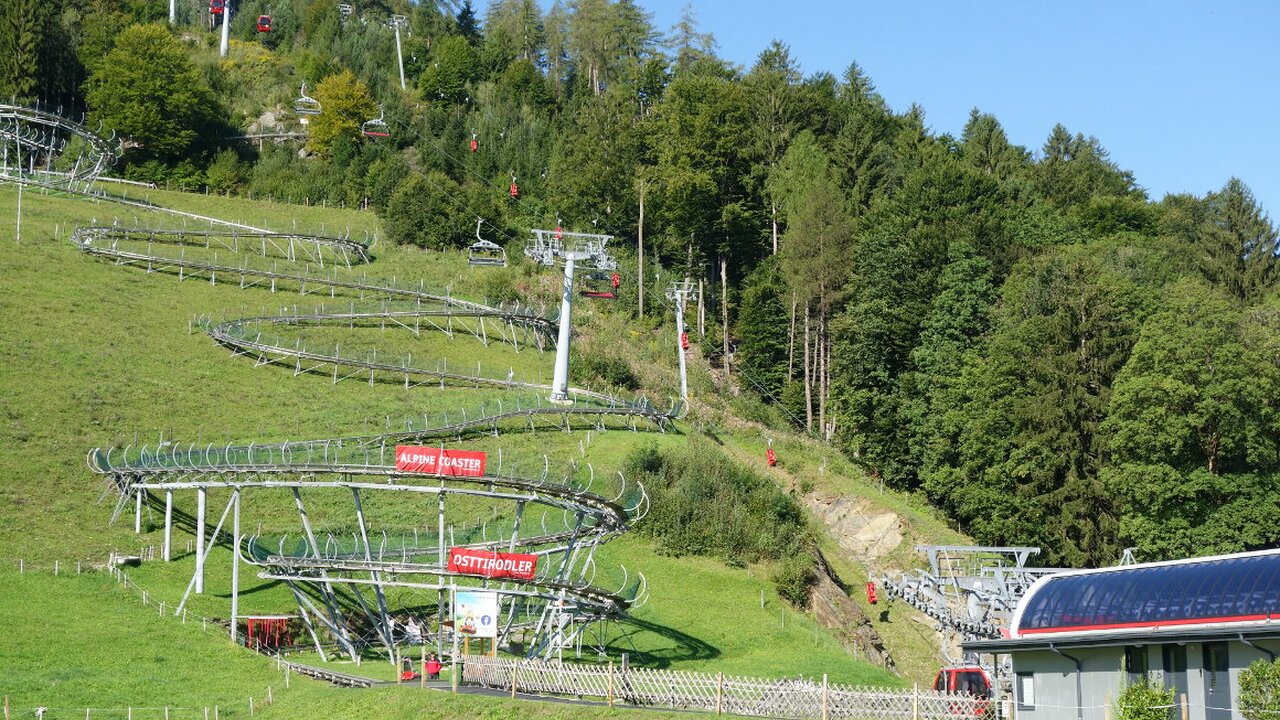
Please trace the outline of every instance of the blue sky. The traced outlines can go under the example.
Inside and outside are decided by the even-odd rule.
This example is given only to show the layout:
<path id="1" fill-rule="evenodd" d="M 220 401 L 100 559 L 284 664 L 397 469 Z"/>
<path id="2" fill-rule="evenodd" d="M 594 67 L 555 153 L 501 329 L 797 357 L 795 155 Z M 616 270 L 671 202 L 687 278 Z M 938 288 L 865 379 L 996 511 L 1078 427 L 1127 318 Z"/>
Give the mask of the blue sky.
<path id="1" fill-rule="evenodd" d="M 806 75 L 825 70 L 839 77 L 851 61 L 857 60 L 895 111 L 919 102 L 933 131 L 959 134 L 973 106 L 996 115 L 1013 142 L 1038 151 L 1055 123 L 1098 138 L 1118 165 L 1134 172 L 1138 181 L 1157 200 L 1169 192 L 1204 193 L 1221 187 L 1233 174 L 1245 181 L 1274 220 L 1280 220 L 1280 57 L 1280 2 L 1180 2 L 1065 0 L 914 0 L 910 2 L 717 0 L 692 1 L 701 31 L 715 34 L 719 56 L 748 68 L 774 38 L 786 43 Z M 688 0 L 639 0 L 662 33 L 675 24 Z"/>

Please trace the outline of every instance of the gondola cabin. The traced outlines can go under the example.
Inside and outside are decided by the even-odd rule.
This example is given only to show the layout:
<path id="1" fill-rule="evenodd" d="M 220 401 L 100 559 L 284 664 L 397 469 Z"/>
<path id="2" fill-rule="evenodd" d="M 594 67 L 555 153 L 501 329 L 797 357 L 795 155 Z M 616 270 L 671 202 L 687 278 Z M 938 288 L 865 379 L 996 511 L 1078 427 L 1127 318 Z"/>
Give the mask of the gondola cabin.
<path id="1" fill-rule="evenodd" d="M 225 4 L 226 0 L 210 0 L 209 8 L 210 14 L 217 16 L 222 14 L 225 8 Z"/>
<path id="2" fill-rule="evenodd" d="M 270 33 L 272 30 L 272 19 L 270 15 L 260 15 L 258 17 L 256 26 L 259 33 Z"/>

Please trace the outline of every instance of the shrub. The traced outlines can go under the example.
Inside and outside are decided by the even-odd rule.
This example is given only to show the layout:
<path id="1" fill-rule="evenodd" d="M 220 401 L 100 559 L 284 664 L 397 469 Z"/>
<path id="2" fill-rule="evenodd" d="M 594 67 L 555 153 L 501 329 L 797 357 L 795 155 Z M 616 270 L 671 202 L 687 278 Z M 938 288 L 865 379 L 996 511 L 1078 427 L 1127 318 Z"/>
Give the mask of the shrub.
<path id="1" fill-rule="evenodd" d="M 799 608 L 803 608 L 808 605 L 810 593 L 818 578 L 813 557 L 807 554 L 802 554 L 789 558 L 781 563 L 770 578 L 774 583 L 780 596 L 789 603 Z"/>
<path id="2" fill-rule="evenodd" d="M 803 514 L 797 502 L 767 478 L 726 458 L 723 453 L 706 440 L 692 439 L 686 447 L 661 453 L 650 447 L 634 451 L 627 459 L 624 474 L 644 484 L 650 495 L 652 509 L 645 521 L 637 526 L 638 531 L 656 539 L 659 551 L 675 555 L 693 554 L 750 562 L 766 559 L 781 560 L 809 553 L 809 538 Z"/>
<path id="3" fill-rule="evenodd" d="M 1116 720 L 1170 720 L 1173 715 L 1174 691 L 1160 686 L 1154 686 L 1144 679 L 1126 687 L 1116 700 Z"/>
<path id="4" fill-rule="evenodd" d="M 1240 674 L 1239 681 L 1240 692 L 1239 699 L 1241 713 L 1246 720 L 1272 720 L 1280 715 L 1280 663 L 1258 659 Z"/>
<path id="5" fill-rule="evenodd" d="M 591 386 L 601 383 L 609 386 L 633 391 L 640 389 L 640 382 L 628 364 L 620 358 L 603 354 L 597 351 L 589 351 L 573 357 L 572 362 L 575 369 L 574 375 L 579 378 L 587 378 Z"/>

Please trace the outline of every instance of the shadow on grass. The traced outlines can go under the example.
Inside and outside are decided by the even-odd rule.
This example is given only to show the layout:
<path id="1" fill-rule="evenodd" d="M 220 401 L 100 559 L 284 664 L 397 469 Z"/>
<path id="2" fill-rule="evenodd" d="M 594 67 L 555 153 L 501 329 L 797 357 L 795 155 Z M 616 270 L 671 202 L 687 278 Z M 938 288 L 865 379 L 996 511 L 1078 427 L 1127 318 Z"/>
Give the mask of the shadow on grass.
<path id="1" fill-rule="evenodd" d="M 627 653 L 634 664 L 645 667 L 666 669 L 679 662 L 694 660 L 709 660 L 719 657 L 721 653 L 720 649 L 700 639 L 675 629 L 655 623 L 634 618 L 630 618 L 618 624 L 622 630 L 619 635 L 611 638 L 606 650 L 612 655 Z M 643 633 L 652 633 L 670 642 L 668 646 L 654 649 L 640 650 L 635 645 L 633 640 Z"/>

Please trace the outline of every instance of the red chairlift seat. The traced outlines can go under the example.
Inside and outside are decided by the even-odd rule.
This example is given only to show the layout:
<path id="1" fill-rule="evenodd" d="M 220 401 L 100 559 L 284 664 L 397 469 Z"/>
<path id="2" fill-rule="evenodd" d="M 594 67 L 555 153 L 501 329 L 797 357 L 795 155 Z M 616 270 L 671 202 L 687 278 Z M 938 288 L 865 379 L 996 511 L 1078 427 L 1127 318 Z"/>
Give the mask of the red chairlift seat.
<path id="1" fill-rule="evenodd" d="M 214 15 L 221 15 L 225 9 L 226 0 L 210 0 L 209 7 L 210 13 Z"/>
<path id="2" fill-rule="evenodd" d="M 257 31 L 260 32 L 268 33 L 272 31 L 272 19 L 270 15 L 259 15 L 257 21 Z"/>
<path id="3" fill-rule="evenodd" d="M 378 117 L 364 122 L 362 125 L 362 136 L 373 138 L 390 138 L 389 127 L 383 119 L 384 113 L 382 105 L 378 105 L 380 113 Z"/>
<path id="4" fill-rule="evenodd" d="M 510 197 L 517 198 L 519 194 L 519 190 L 518 185 L 513 180 L 510 185 L 509 190 Z"/>
<path id="5" fill-rule="evenodd" d="M 610 275 L 600 272 L 593 272 L 586 276 L 586 287 L 580 292 L 583 297 L 598 299 L 617 299 L 617 292 L 620 282 L 620 277 L 617 272 Z"/>

